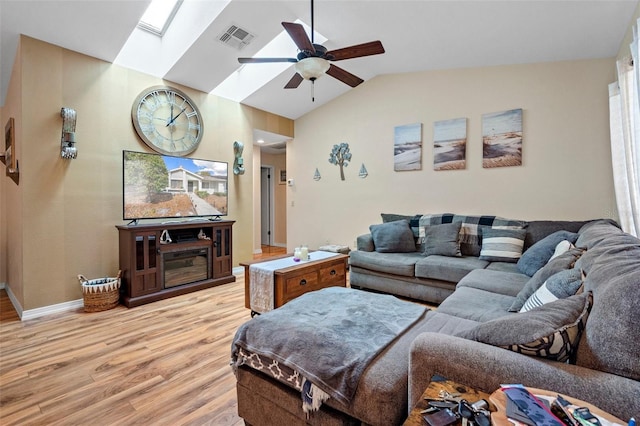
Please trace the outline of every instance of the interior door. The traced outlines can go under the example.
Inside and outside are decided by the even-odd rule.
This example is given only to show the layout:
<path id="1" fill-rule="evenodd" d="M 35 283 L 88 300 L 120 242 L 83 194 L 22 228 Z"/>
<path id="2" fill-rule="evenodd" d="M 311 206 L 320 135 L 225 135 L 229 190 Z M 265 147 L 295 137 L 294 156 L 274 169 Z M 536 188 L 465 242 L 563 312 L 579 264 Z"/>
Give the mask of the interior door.
<path id="1" fill-rule="evenodd" d="M 273 245 L 272 236 L 273 236 L 272 229 L 273 194 L 272 187 L 273 167 L 261 167 L 261 245 Z"/>

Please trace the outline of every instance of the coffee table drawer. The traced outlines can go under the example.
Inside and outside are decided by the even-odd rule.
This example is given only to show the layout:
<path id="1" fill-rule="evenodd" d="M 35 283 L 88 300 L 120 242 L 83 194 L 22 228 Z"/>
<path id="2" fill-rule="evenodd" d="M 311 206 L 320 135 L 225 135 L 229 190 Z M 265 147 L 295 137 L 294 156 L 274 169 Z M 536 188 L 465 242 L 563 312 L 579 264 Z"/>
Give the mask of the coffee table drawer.
<path id="1" fill-rule="evenodd" d="M 318 271 L 312 271 L 294 276 L 285 278 L 284 295 L 285 300 L 290 300 L 303 294 L 308 291 L 312 291 L 318 288 Z"/>
<path id="2" fill-rule="evenodd" d="M 326 266 L 321 268 L 319 274 L 320 278 L 320 282 L 325 284 L 334 283 L 338 283 L 345 282 L 346 277 L 346 273 L 345 266 L 344 262 L 335 262 L 334 264 Z"/>

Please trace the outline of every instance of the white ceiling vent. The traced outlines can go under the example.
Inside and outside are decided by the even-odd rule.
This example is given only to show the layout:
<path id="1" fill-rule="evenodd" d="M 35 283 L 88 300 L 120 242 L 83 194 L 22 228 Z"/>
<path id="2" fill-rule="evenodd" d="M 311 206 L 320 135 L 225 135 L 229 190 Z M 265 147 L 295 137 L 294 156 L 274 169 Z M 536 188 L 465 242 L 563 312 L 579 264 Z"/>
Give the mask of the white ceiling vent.
<path id="1" fill-rule="evenodd" d="M 247 45 L 254 39 L 254 35 L 236 25 L 231 25 L 227 30 L 218 37 L 218 40 L 225 44 L 234 48 L 240 50 Z"/>

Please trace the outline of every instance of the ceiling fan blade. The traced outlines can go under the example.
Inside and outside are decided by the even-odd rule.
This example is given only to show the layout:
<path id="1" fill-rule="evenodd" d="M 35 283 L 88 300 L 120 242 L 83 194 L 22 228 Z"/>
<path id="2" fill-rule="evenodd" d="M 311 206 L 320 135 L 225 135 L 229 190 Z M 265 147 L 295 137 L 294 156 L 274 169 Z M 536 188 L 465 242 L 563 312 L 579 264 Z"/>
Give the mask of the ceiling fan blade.
<path id="1" fill-rule="evenodd" d="M 343 69 L 331 64 L 326 74 L 327 74 L 339 80 L 352 87 L 355 87 L 362 83 L 364 80 L 350 73 Z"/>
<path id="2" fill-rule="evenodd" d="M 285 86 L 284 88 L 287 89 L 294 89 L 298 87 L 304 79 L 303 78 L 300 74 L 296 73 L 293 76 Z"/>
<path id="3" fill-rule="evenodd" d="M 239 63 L 243 64 L 250 63 L 275 63 L 288 62 L 295 63 L 299 61 L 295 58 L 238 58 Z"/>
<path id="4" fill-rule="evenodd" d="M 315 49 L 304 28 L 302 25 L 295 23 L 282 22 L 283 26 L 293 40 L 297 47 L 302 51 L 307 51 L 315 53 Z"/>
<path id="5" fill-rule="evenodd" d="M 380 41 L 371 41 L 373 42 L 364 43 L 330 51 L 326 53 L 326 57 L 331 60 L 337 61 L 347 59 L 380 54 L 385 53 L 384 47 Z"/>

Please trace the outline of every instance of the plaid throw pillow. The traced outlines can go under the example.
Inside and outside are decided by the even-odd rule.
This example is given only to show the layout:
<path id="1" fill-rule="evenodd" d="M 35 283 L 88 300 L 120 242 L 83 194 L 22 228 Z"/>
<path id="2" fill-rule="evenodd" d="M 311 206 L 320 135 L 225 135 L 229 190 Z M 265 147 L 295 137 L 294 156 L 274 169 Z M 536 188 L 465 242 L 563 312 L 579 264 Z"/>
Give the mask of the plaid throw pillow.
<path id="1" fill-rule="evenodd" d="M 509 219 L 495 216 L 473 216 L 457 215 L 450 213 L 443 213 L 441 214 L 432 214 L 422 215 L 419 220 L 419 226 L 420 234 L 418 240 L 419 245 L 424 242 L 424 226 L 459 222 L 462 223 L 460 234 L 460 243 L 462 255 L 471 256 L 479 256 L 482 245 L 482 230 L 487 228 L 496 229 L 523 229 L 527 226 L 525 221 Z"/>

